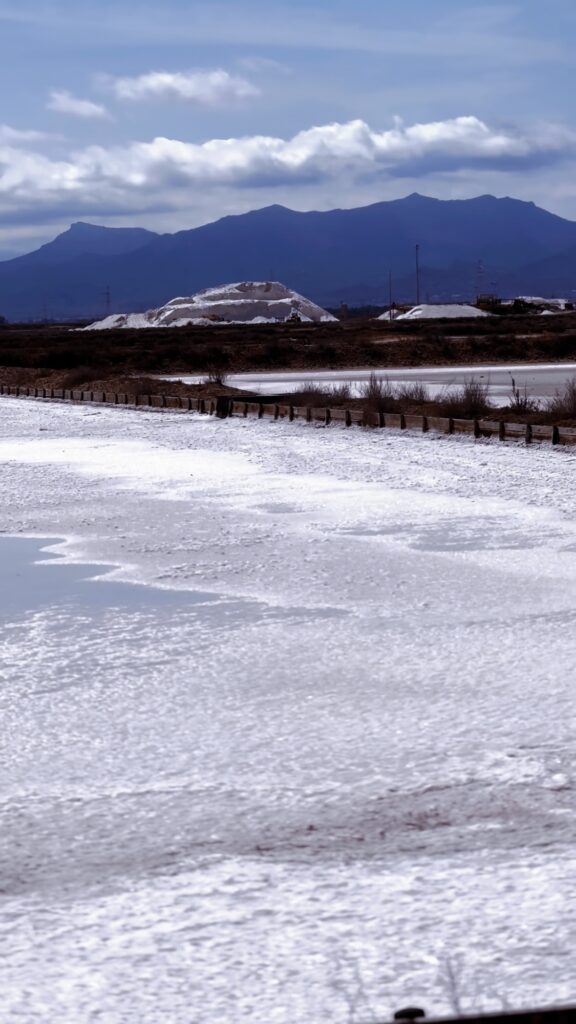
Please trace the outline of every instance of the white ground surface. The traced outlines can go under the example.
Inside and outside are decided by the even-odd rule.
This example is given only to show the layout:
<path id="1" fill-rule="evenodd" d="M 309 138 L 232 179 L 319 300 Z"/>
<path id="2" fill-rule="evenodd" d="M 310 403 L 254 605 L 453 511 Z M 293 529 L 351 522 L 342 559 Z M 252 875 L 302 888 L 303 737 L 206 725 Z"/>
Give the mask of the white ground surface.
<path id="1" fill-rule="evenodd" d="M 1 811 L 2 1018 L 11 1022 L 142 1024 L 368 1021 L 413 1001 L 437 1015 L 454 1007 L 454 985 L 465 1010 L 563 1003 L 576 1000 L 573 955 L 576 938 L 575 770 L 576 454 L 567 450 L 257 421 L 219 421 L 183 414 L 78 407 L 0 398 L 0 523 L 6 534 L 68 537 L 61 551 L 69 560 L 115 564 L 114 578 L 187 591 L 177 603 L 135 603 L 133 589 L 83 605 L 59 597 L 27 613 L 10 610 L 7 590 L 0 619 L 3 756 Z M 193 605 L 190 591 L 211 595 Z"/>

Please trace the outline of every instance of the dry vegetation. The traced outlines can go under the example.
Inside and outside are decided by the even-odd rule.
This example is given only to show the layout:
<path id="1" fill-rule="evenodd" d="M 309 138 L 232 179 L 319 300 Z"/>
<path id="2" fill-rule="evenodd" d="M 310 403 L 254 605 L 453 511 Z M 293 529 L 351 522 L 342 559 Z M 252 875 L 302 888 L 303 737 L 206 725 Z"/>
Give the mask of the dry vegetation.
<path id="1" fill-rule="evenodd" d="M 307 388 L 298 395 L 299 404 L 354 406 L 360 405 L 375 411 L 406 411 L 467 418 L 501 414 L 533 422 L 545 420 L 569 424 L 576 421 L 576 385 L 554 398 L 543 411 L 527 392 L 513 388 L 508 405 L 499 410 L 488 405 L 486 387 L 473 379 L 474 364 L 516 361 L 537 362 L 576 360 L 576 314 L 548 317 L 545 326 L 537 316 L 509 317 L 477 321 L 393 322 L 355 319 L 327 324 L 227 325 L 215 327 L 77 332 L 68 326 L 0 325 L 0 383 L 60 387 L 89 387 L 127 392 L 158 393 L 159 385 L 152 375 L 164 373 L 188 373 L 202 375 L 206 384 L 189 386 L 172 382 L 161 385 L 166 394 L 233 394 L 233 389 L 226 387 L 226 374 L 251 370 L 330 369 L 363 366 L 378 368 L 359 398 L 353 398 L 347 385 L 327 390 Z M 417 383 L 394 389 L 385 378 L 385 367 L 452 365 L 470 365 L 470 378 L 463 388 L 451 389 L 432 402 L 423 385 Z"/>
<path id="2" fill-rule="evenodd" d="M 479 322 L 462 320 L 402 322 L 402 326 L 394 322 L 356 319 L 327 324 L 228 325 L 188 328 L 76 332 L 66 326 L 6 325 L 0 328 L 0 366 L 39 368 L 50 370 L 79 370 L 151 374 L 167 372 L 214 373 L 267 369 L 333 368 L 359 366 L 402 366 L 468 364 L 517 360 L 534 362 L 576 359 L 576 314 L 547 317 L 545 327 L 538 316 L 494 318 Z"/>
<path id="3" fill-rule="evenodd" d="M 352 394 L 350 386 L 345 384 L 334 387 L 304 386 L 294 394 L 295 404 L 317 407 L 333 407 L 360 408 L 376 413 L 397 412 L 467 419 L 485 418 L 508 419 L 530 423 L 576 426 L 576 377 L 569 380 L 563 390 L 555 393 L 554 397 L 541 403 L 531 398 L 527 390 L 512 388 L 509 401 L 498 407 L 490 402 L 488 385 L 471 378 L 458 387 L 449 387 L 433 400 L 425 385 L 419 382 L 395 385 L 386 378 L 374 372 L 366 383 L 359 387 L 356 395 Z"/>

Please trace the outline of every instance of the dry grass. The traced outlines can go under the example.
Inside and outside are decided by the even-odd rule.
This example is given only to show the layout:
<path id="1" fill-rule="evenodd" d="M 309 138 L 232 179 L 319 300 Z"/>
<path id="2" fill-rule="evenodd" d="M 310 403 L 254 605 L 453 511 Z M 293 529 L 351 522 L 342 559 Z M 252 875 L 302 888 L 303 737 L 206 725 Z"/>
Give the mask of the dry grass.
<path id="1" fill-rule="evenodd" d="M 308 406 L 318 408 L 327 407 L 343 407 L 348 405 L 352 400 L 352 393 L 350 384 L 345 383 L 329 387 L 324 387 L 320 385 L 308 385 L 304 384 L 299 387 L 294 394 L 294 405 Z"/>
<path id="2" fill-rule="evenodd" d="M 549 422 L 557 422 L 567 420 L 571 421 L 576 420 L 576 377 L 572 377 L 565 385 L 562 391 L 556 390 L 554 396 L 547 401 L 544 406 L 544 411 Z"/>
<path id="3" fill-rule="evenodd" d="M 363 407 L 372 412 L 390 412 L 395 410 L 397 406 L 397 401 L 395 389 L 388 379 L 380 376 L 372 372 L 367 382 L 361 385 L 359 389 L 359 398 L 361 399 Z"/>
<path id="4" fill-rule="evenodd" d="M 429 403 L 431 400 L 429 392 L 425 384 L 415 381 L 415 382 L 399 385 L 397 389 L 396 394 L 398 401 L 405 404 L 423 405 Z"/>
<path id="5" fill-rule="evenodd" d="M 488 385 L 479 382 L 471 378 L 459 387 L 449 389 L 440 396 L 437 404 L 439 410 L 438 414 L 444 416 L 468 419 L 472 419 L 484 416 L 490 412 L 491 406 L 488 397 Z"/>

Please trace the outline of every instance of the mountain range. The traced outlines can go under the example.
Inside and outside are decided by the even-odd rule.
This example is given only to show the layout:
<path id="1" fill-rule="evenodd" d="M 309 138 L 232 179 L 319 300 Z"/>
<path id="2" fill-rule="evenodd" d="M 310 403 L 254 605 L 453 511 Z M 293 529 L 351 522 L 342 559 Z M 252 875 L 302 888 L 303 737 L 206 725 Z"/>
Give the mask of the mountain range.
<path id="1" fill-rule="evenodd" d="M 139 228 L 108 228 L 80 222 L 34 252 L 0 263 L 0 314 L 12 321 L 47 318 L 100 317 L 109 312 L 137 312 L 159 306 L 177 295 L 190 295 L 201 289 L 239 280 L 278 280 L 324 306 L 388 303 L 390 274 L 395 302 L 416 301 L 416 258 L 418 254 L 421 301 L 470 300 L 480 292 L 496 293 L 505 298 L 520 294 L 576 297 L 576 224 L 522 200 L 484 196 L 466 200 L 439 200 L 414 194 L 405 198 L 353 209 L 318 212 L 298 212 L 276 205 L 173 234 L 158 234 Z"/>

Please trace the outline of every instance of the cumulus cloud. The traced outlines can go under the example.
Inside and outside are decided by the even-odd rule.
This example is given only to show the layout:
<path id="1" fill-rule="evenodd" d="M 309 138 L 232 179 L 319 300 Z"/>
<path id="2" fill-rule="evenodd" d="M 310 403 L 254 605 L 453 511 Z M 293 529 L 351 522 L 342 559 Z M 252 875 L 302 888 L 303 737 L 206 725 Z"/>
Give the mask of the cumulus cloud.
<path id="1" fill-rule="evenodd" d="M 77 197 L 78 205 L 99 203 L 134 209 L 182 192 L 184 197 L 191 186 L 256 188 L 283 185 L 315 185 L 346 178 L 349 182 L 392 179 L 408 175 L 423 178 L 432 172 L 459 171 L 477 167 L 487 171 L 555 164 L 576 152 L 576 132 L 563 126 L 547 126 L 528 131 L 494 128 L 472 115 L 449 120 L 408 126 L 399 121 L 386 131 L 375 131 L 361 120 L 325 125 L 305 130 L 288 139 L 264 136 L 210 140 L 200 144 L 160 137 L 150 141 L 110 147 L 92 145 L 58 160 L 23 146 L 0 144 L 0 194 L 24 205 L 58 202 L 58 197 Z"/>
<path id="2" fill-rule="evenodd" d="M 102 119 L 110 116 L 105 107 L 90 100 L 75 97 L 66 90 L 54 90 L 50 94 L 47 104 L 47 108 L 53 111 L 87 119 Z"/>
<path id="3" fill-rule="evenodd" d="M 179 72 L 155 71 L 138 76 L 110 79 L 108 84 L 118 99 L 132 101 L 142 101 L 152 99 L 176 99 L 202 105 L 217 105 L 253 97 L 260 92 L 253 84 L 243 77 L 233 75 L 222 69 Z"/>
<path id="4" fill-rule="evenodd" d="M 402 175 L 408 165 L 412 173 L 418 167 L 424 176 L 430 167 L 462 168 L 479 165 L 494 166 L 512 161 L 529 163 L 554 160 L 576 147 L 576 132 L 557 127 L 531 134 L 494 129 L 475 117 L 467 116 L 446 121 L 406 126 L 398 121 L 391 130 L 375 132 L 365 122 L 358 120 L 343 124 L 337 123 L 308 129 L 287 140 L 269 136 L 251 136 L 238 139 L 217 139 L 199 144 L 159 137 L 150 142 L 109 149 L 93 145 L 77 155 L 76 166 L 80 179 L 109 178 L 116 182 L 143 185 L 148 181 L 160 181 L 165 174 L 173 181 L 177 176 L 183 183 L 242 184 L 321 180 L 344 173 Z"/>

